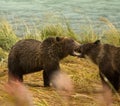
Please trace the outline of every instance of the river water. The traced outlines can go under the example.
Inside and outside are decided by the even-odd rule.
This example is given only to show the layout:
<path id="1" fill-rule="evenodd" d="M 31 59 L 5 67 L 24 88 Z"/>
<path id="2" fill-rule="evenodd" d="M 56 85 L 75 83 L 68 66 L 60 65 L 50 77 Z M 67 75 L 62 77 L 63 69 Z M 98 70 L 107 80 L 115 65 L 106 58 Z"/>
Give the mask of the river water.
<path id="1" fill-rule="evenodd" d="M 104 29 L 105 28 L 105 24 L 99 20 L 101 16 L 106 18 L 116 26 L 114 27 L 120 28 L 120 0 L 0 0 L 0 18 L 3 18 L 8 20 L 8 21 L 13 27 L 18 35 L 23 35 L 25 31 L 25 26 L 27 26 L 31 29 L 37 28 L 52 23 L 56 23 L 54 24 L 60 23 L 64 25 L 65 21 L 67 20 L 72 28 L 77 32 L 79 32 L 81 31 L 83 26 L 86 26 L 91 25 L 95 31 L 100 31 Z"/>

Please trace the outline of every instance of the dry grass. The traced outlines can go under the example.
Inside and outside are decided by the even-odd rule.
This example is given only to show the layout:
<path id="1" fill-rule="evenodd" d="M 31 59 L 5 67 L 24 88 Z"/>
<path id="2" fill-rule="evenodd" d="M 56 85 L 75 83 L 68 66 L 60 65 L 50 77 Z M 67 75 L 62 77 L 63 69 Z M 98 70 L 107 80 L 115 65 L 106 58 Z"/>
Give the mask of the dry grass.
<path id="1" fill-rule="evenodd" d="M 34 106 L 102 106 L 100 105 L 106 106 L 104 100 L 102 96 L 102 88 L 100 79 L 98 73 L 98 68 L 88 60 L 80 59 L 76 57 L 72 57 L 70 56 L 61 61 L 61 69 L 70 76 L 71 79 L 73 83 L 74 89 L 72 93 L 70 94 L 66 93 L 68 92 L 57 91 L 52 87 L 48 88 L 44 88 L 43 85 L 42 72 L 31 74 L 24 76 L 25 81 L 24 82 L 25 85 L 28 90 L 29 88 L 29 90 L 33 96 L 33 101 Z M 10 102 L 9 100 L 10 94 L 8 97 L 8 93 L 4 92 L 1 89 L 0 92 L 0 104 L 1 104 L 4 106 L 17 106 L 15 105 L 8 105 L 9 102 Z M 0 88 L 3 89 L 3 85 L 7 82 L 7 74 L 8 73 L 4 72 L 4 75 L 0 76 L 1 81 L 0 82 Z M 116 95 L 113 95 L 113 105 L 111 106 L 119 106 L 120 101 L 119 100 L 120 98 L 116 97 Z M 1 75 L 3 72 L 1 69 L 0 71 Z M 22 94 L 24 91 L 23 89 Z M 8 104 L 6 105 L 4 105 L 4 104 Z M 29 105 L 24 105 L 27 106 Z"/>
<path id="2" fill-rule="evenodd" d="M 101 21 L 104 23 L 105 23 L 108 28 L 108 30 L 103 31 L 103 38 L 102 39 L 104 43 L 107 43 L 112 44 L 116 46 L 120 46 L 120 31 L 107 19 L 103 17 L 101 17 L 100 20 Z"/>

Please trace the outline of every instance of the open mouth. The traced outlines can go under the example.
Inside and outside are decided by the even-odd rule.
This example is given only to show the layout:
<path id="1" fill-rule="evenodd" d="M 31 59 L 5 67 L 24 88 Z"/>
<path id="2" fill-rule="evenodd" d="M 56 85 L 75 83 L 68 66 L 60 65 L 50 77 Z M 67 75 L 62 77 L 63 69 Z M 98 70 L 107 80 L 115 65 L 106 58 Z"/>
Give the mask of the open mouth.
<path id="1" fill-rule="evenodd" d="M 80 56 L 80 53 L 74 50 L 72 54 L 74 56 Z"/>
<path id="2" fill-rule="evenodd" d="M 83 54 L 80 49 L 81 48 L 78 48 L 74 49 L 72 53 L 74 57 L 75 56 L 76 56 L 80 58 L 85 58 L 84 52 Z"/>
<path id="3" fill-rule="evenodd" d="M 71 55 L 74 56 L 76 56 L 80 58 L 85 58 L 84 54 L 80 53 L 76 51 L 73 51 Z"/>
<path id="4" fill-rule="evenodd" d="M 79 57 L 80 56 L 80 52 L 79 54 L 78 50 L 74 49 L 75 50 L 72 50 L 70 55 L 72 56 L 76 56 Z"/>

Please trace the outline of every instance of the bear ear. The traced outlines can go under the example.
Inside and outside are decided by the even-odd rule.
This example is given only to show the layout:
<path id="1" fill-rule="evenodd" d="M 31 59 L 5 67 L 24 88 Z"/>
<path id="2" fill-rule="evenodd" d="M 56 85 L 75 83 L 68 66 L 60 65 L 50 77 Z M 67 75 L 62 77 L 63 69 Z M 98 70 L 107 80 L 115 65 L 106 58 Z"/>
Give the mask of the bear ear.
<path id="1" fill-rule="evenodd" d="M 96 44 L 100 44 L 100 40 L 97 40 L 93 43 Z"/>
<path id="2" fill-rule="evenodd" d="M 56 38 L 56 42 L 57 40 L 58 42 L 62 40 L 62 38 L 57 36 Z"/>

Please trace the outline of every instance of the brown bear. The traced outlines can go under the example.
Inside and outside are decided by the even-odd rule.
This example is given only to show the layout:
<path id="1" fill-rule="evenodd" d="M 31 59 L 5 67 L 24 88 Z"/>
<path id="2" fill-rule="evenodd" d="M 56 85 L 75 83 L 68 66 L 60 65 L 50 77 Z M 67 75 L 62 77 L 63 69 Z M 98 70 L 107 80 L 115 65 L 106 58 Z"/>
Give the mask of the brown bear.
<path id="1" fill-rule="evenodd" d="M 98 65 L 99 69 L 99 73 L 104 87 L 104 84 L 108 86 L 108 84 L 105 80 L 105 76 L 117 91 L 119 90 L 120 82 L 120 47 L 116 47 L 112 45 L 108 44 L 102 44 L 101 45 L 100 40 L 98 40 L 93 43 L 88 43 L 81 45 L 80 44 L 79 51 L 81 53 L 80 57 L 82 57 L 80 58 L 88 56 L 94 63 Z"/>
<path id="2" fill-rule="evenodd" d="M 75 50 L 77 50 L 80 45 L 80 44 L 71 38 L 63 37 L 49 37 L 41 42 L 36 40 L 30 39 L 26 39 L 18 41 L 11 49 L 11 50 L 8 57 L 8 81 L 17 79 L 18 80 L 22 82 L 23 80 L 23 75 L 30 73 L 31 73 L 43 70 L 43 74 L 44 86 L 50 86 L 50 79 L 52 75 L 54 72 L 59 70 L 60 68 L 59 64 L 60 60 L 64 58 L 69 55 L 75 56 L 78 55 Z"/>

